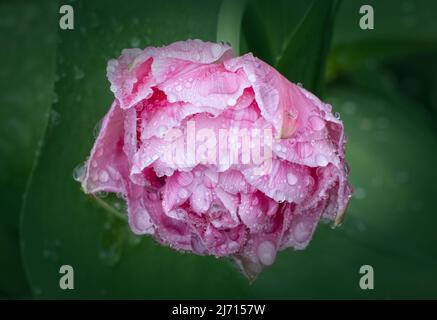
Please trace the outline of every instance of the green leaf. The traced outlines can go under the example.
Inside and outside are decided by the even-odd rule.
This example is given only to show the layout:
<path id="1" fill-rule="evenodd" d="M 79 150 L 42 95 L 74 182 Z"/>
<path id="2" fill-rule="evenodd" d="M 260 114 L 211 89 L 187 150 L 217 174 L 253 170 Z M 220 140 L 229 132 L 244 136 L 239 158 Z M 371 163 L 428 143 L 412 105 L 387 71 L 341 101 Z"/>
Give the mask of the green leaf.
<path id="1" fill-rule="evenodd" d="M 0 294 L 7 297 L 21 297 L 30 295 L 22 264 L 20 254 L 18 227 L 22 198 L 40 140 L 47 122 L 49 109 L 52 99 L 55 59 L 56 9 L 53 1 L 44 0 L 37 4 L 29 1 L 1 1 L 0 6 L 0 37 L 2 41 L 2 48 L 0 52 L 0 59 L 2 63 L 0 75 L 0 150 L 0 163 L 2 169 L 0 173 L 0 189 L 2 204 L 0 223 L 0 242 L 2 254 L 0 260 Z M 44 16 L 49 18 L 40 18 Z"/>
<path id="2" fill-rule="evenodd" d="M 249 4 L 243 19 L 243 27 L 245 51 L 251 51 L 256 56 L 275 67 L 290 80 L 297 83 L 301 83 L 311 91 L 320 92 L 324 72 L 325 62 L 331 38 L 335 14 L 340 2 L 336 0 L 290 1 L 277 1 L 273 7 L 271 1 L 261 0 L 253 0 Z"/>
<path id="3" fill-rule="evenodd" d="M 219 15 L 217 29 L 217 33 L 216 40 L 229 42 L 233 48 L 234 55 L 240 55 L 240 33 L 242 21 L 242 17 L 246 4 L 247 0 L 223 0 L 220 10 Z"/>
<path id="4" fill-rule="evenodd" d="M 331 79 L 360 68 L 364 65 L 374 65 L 379 63 L 424 53 L 437 51 L 437 22 L 435 18 L 435 13 L 437 9 L 437 1 L 415 1 L 405 0 L 397 1 L 395 5 L 391 0 L 369 0 L 364 3 L 360 0 L 349 0 L 344 2 L 339 11 L 333 39 L 333 48 L 328 61 L 328 78 Z M 374 10 L 374 30 L 362 30 L 359 26 L 359 21 L 362 16 L 359 12 L 360 7 L 365 4 L 372 6 Z"/>
<path id="5" fill-rule="evenodd" d="M 274 66 L 277 62 L 290 36 L 298 25 L 312 3 L 306 0 L 276 0 L 273 6 L 270 0 L 250 0 L 243 17 L 242 27 L 243 35 L 243 44 L 245 44 L 245 51 L 252 52 L 257 57 Z"/>
<path id="6" fill-rule="evenodd" d="M 283 74 L 291 81 L 301 83 L 310 90 L 316 92 L 320 92 L 324 71 L 325 61 L 328 51 L 332 33 L 335 13 L 338 6 L 338 1 L 334 0 L 330 1 L 324 0 L 314 0 L 308 10 L 302 18 L 299 24 L 291 35 L 277 60 L 276 67 Z"/>
<path id="7" fill-rule="evenodd" d="M 399 90 L 413 99 L 420 104 L 426 106 L 437 117 L 437 66 L 436 53 L 430 52 L 431 53 L 410 56 L 404 59 L 398 59 L 385 64 L 386 67 L 391 73 L 396 80 L 396 84 L 399 88 Z"/>

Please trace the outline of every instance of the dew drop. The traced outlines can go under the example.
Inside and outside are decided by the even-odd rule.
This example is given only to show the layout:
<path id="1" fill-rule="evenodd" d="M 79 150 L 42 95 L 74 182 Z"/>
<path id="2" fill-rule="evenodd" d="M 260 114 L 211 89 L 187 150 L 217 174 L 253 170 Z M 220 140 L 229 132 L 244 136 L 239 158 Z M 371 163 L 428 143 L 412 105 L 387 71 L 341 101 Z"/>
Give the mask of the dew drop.
<path id="1" fill-rule="evenodd" d="M 314 116 L 310 118 L 309 121 L 311 128 L 317 131 L 318 131 L 322 130 L 325 126 L 325 124 L 323 120 L 319 117 L 318 116 Z"/>
<path id="2" fill-rule="evenodd" d="M 219 56 L 220 55 L 222 50 L 221 51 L 221 46 L 218 44 L 213 44 L 211 48 L 212 54 L 214 58 L 215 56 L 215 58 Z"/>
<path id="3" fill-rule="evenodd" d="M 76 166 L 73 171 L 73 177 L 75 181 L 82 182 L 85 177 L 86 169 L 86 165 L 84 164 L 80 164 Z"/>
<path id="4" fill-rule="evenodd" d="M 94 127 L 93 131 L 93 135 L 95 139 L 97 138 L 100 132 L 102 125 L 103 119 L 99 121 Z"/>
<path id="5" fill-rule="evenodd" d="M 175 90 L 176 89 L 177 92 L 178 90 L 180 92 L 182 90 L 182 86 L 181 85 L 177 85 L 179 86 L 176 86 Z"/>
<path id="6" fill-rule="evenodd" d="M 52 127 L 53 127 L 59 124 L 60 122 L 60 114 L 56 111 L 53 109 L 51 109 L 49 115 L 49 126 Z"/>
<path id="7" fill-rule="evenodd" d="M 294 174 L 290 173 L 288 173 L 287 176 L 287 183 L 290 185 L 294 185 L 296 184 L 298 180 L 296 176 Z"/>
<path id="8" fill-rule="evenodd" d="M 228 105 L 231 106 L 235 106 L 236 102 L 237 101 L 233 98 L 230 98 L 227 102 Z"/>
<path id="9" fill-rule="evenodd" d="M 99 175 L 99 181 L 103 183 L 104 183 L 108 182 L 109 178 L 109 176 L 107 172 L 108 171 L 102 170 Z"/>
<path id="10" fill-rule="evenodd" d="M 135 48 L 139 47 L 140 43 L 140 39 L 136 37 L 132 38 L 130 43 L 132 47 L 136 47 Z"/>
<path id="11" fill-rule="evenodd" d="M 117 243 L 112 244 L 114 245 L 110 245 L 99 252 L 99 257 L 106 265 L 111 266 L 116 265 L 119 261 L 122 253 L 121 244 Z"/>
<path id="12" fill-rule="evenodd" d="M 274 245 L 271 241 L 262 241 L 264 242 L 260 243 L 257 249 L 257 254 L 260 261 L 263 265 L 268 266 L 272 265 L 275 259 L 276 253 L 276 249 Z"/>
<path id="13" fill-rule="evenodd" d="M 79 67 L 75 66 L 74 69 L 74 79 L 77 80 L 81 80 L 84 76 L 85 74 L 84 73 Z"/>
<path id="14" fill-rule="evenodd" d="M 59 99 L 58 100 L 58 96 L 54 91 L 53 93 L 52 100 L 53 104 L 54 104 L 58 103 Z"/>
<path id="15" fill-rule="evenodd" d="M 317 165 L 323 167 L 327 165 L 328 164 L 328 160 L 324 155 L 320 154 L 316 156 L 316 161 Z"/>
<path id="16" fill-rule="evenodd" d="M 171 94 L 170 93 L 167 97 L 168 102 L 172 103 L 176 102 L 176 98 L 177 99 L 175 95 Z"/>
<path id="17" fill-rule="evenodd" d="M 249 82 L 254 83 L 256 82 L 256 76 L 254 74 L 250 74 L 248 77 Z"/>
<path id="18" fill-rule="evenodd" d="M 234 241 L 230 241 L 228 244 L 228 248 L 231 250 L 236 250 L 240 247 L 239 246 L 238 242 Z"/>
<path id="19" fill-rule="evenodd" d="M 366 190 L 365 189 L 361 187 L 357 187 L 354 192 L 353 196 L 358 200 L 362 200 L 366 198 L 367 194 Z"/>
<path id="20" fill-rule="evenodd" d="M 99 198 L 105 198 L 107 197 L 109 193 L 105 191 L 100 191 L 96 193 L 95 192 L 95 196 Z"/>
<path id="21" fill-rule="evenodd" d="M 309 228 L 306 227 L 305 223 L 301 221 L 302 222 L 297 223 L 293 231 L 293 233 L 295 240 L 301 243 L 307 240 L 308 236 L 310 235 L 310 231 Z"/>
<path id="22" fill-rule="evenodd" d="M 276 144 L 275 147 L 274 147 L 277 152 L 281 152 L 282 150 L 282 146 L 280 144 Z"/>
<path id="23" fill-rule="evenodd" d="M 350 168 L 348 164 L 346 163 L 344 163 L 344 170 L 345 174 L 349 174 L 350 170 Z"/>
<path id="24" fill-rule="evenodd" d="M 165 134 L 167 130 L 167 127 L 165 125 L 161 125 L 160 127 L 159 125 L 158 132 L 159 136 L 163 137 Z"/>

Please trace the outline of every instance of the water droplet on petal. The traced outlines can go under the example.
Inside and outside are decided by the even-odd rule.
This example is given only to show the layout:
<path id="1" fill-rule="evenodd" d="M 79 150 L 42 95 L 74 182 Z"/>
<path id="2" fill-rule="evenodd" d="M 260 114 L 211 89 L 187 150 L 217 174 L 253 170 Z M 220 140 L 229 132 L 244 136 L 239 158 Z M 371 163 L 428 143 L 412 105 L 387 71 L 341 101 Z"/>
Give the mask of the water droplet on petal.
<path id="1" fill-rule="evenodd" d="M 99 181 L 103 183 L 104 183 L 108 182 L 109 178 L 109 176 L 107 172 L 108 171 L 102 170 L 99 175 Z"/>
<path id="2" fill-rule="evenodd" d="M 221 51 L 221 46 L 218 44 L 213 44 L 211 48 L 212 54 L 214 58 L 215 56 L 215 58 L 219 56 L 222 50 Z"/>
<path id="3" fill-rule="evenodd" d="M 316 161 L 317 165 L 323 167 L 327 165 L 328 164 L 328 160 L 324 155 L 320 154 L 316 156 Z"/>
<path id="4" fill-rule="evenodd" d="M 288 173 L 287 176 L 287 183 L 290 185 L 295 185 L 297 183 L 298 179 L 294 174 L 290 173 Z"/>
<path id="5" fill-rule="evenodd" d="M 228 248 L 231 250 L 235 250 L 239 248 L 239 246 L 238 242 L 234 241 L 230 241 L 228 244 Z"/>
<path id="6" fill-rule="evenodd" d="M 256 82 L 256 76 L 254 74 L 250 74 L 248 77 L 249 82 L 254 83 Z"/>
<path id="7" fill-rule="evenodd" d="M 276 255 L 276 249 L 274 244 L 270 241 L 262 241 L 264 242 L 260 243 L 257 249 L 257 254 L 260 261 L 263 265 L 268 266 L 272 265 L 275 259 Z"/>
<path id="8" fill-rule="evenodd" d="M 295 240 L 301 243 L 307 240 L 310 234 L 310 232 L 311 230 L 306 226 L 304 222 L 301 222 L 297 223 L 293 231 L 293 233 Z"/>
<path id="9" fill-rule="evenodd" d="M 325 126 L 325 124 L 323 120 L 319 117 L 318 116 L 314 116 L 310 118 L 309 121 L 311 128 L 317 131 L 318 131 L 322 130 Z"/>
<path id="10" fill-rule="evenodd" d="M 160 137 L 163 137 L 165 134 L 167 130 L 167 127 L 163 125 L 161 125 L 160 127 L 159 125 L 158 132 Z"/>
<path id="11" fill-rule="evenodd" d="M 227 102 L 228 105 L 231 106 L 235 106 L 236 102 L 237 101 L 233 98 L 230 98 Z"/>
<path id="12" fill-rule="evenodd" d="M 167 97 L 168 102 L 172 103 L 176 102 L 176 98 L 177 99 L 175 95 L 171 94 L 170 93 Z"/>

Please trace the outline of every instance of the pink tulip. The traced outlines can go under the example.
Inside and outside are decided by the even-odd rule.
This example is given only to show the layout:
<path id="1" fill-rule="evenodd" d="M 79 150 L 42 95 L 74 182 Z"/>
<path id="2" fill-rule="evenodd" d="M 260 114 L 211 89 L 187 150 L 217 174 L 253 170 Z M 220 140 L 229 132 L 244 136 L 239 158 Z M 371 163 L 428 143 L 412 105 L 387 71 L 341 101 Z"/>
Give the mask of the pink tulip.
<path id="1" fill-rule="evenodd" d="M 240 57 L 233 57 L 231 48 L 227 44 L 187 40 L 159 48 L 125 49 L 119 59 L 108 61 L 107 74 L 115 100 L 103 120 L 101 129 L 90 155 L 82 181 L 84 192 L 93 194 L 103 191 L 122 194 L 127 201 L 129 225 L 135 234 L 149 234 L 158 242 L 176 249 L 202 255 L 233 258 L 247 277 L 253 279 L 266 266 L 273 264 L 277 251 L 290 247 L 301 250 L 307 246 L 320 219 L 340 222 L 347 206 L 351 191 L 347 178 L 345 159 L 345 140 L 342 122 L 332 114 L 331 107 L 303 88 L 290 82 L 273 68 L 249 53 Z"/>

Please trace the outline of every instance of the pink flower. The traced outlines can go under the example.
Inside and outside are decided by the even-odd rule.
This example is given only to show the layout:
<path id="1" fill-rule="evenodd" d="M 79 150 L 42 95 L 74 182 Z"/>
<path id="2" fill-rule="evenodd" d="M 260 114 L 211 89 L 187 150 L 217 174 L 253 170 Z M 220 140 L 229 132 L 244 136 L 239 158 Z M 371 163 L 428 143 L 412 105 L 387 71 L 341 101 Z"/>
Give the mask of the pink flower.
<path id="1" fill-rule="evenodd" d="M 90 155 L 82 181 L 82 187 L 88 194 L 104 191 L 122 194 L 127 200 L 129 224 L 134 233 L 151 235 L 158 242 L 178 250 L 189 251 L 200 255 L 231 256 L 249 278 L 255 278 L 262 268 L 274 262 L 277 251 L 290 247 L 301 250 L 307 246 L 321 217 L 338 223 L 344 214 L 350 194 L 345 167 L 345 143 L 342 122 L 332 114 L 331 107 L 304 89 L 290 82 L 269 65 L 249 54 L 234 58 L 229 45 L 189 40 L 159 48 L 125 49 L 119 59 L 108 61 L 107 74 L 115 99 L 103 121 L 101 129 Z"/>

